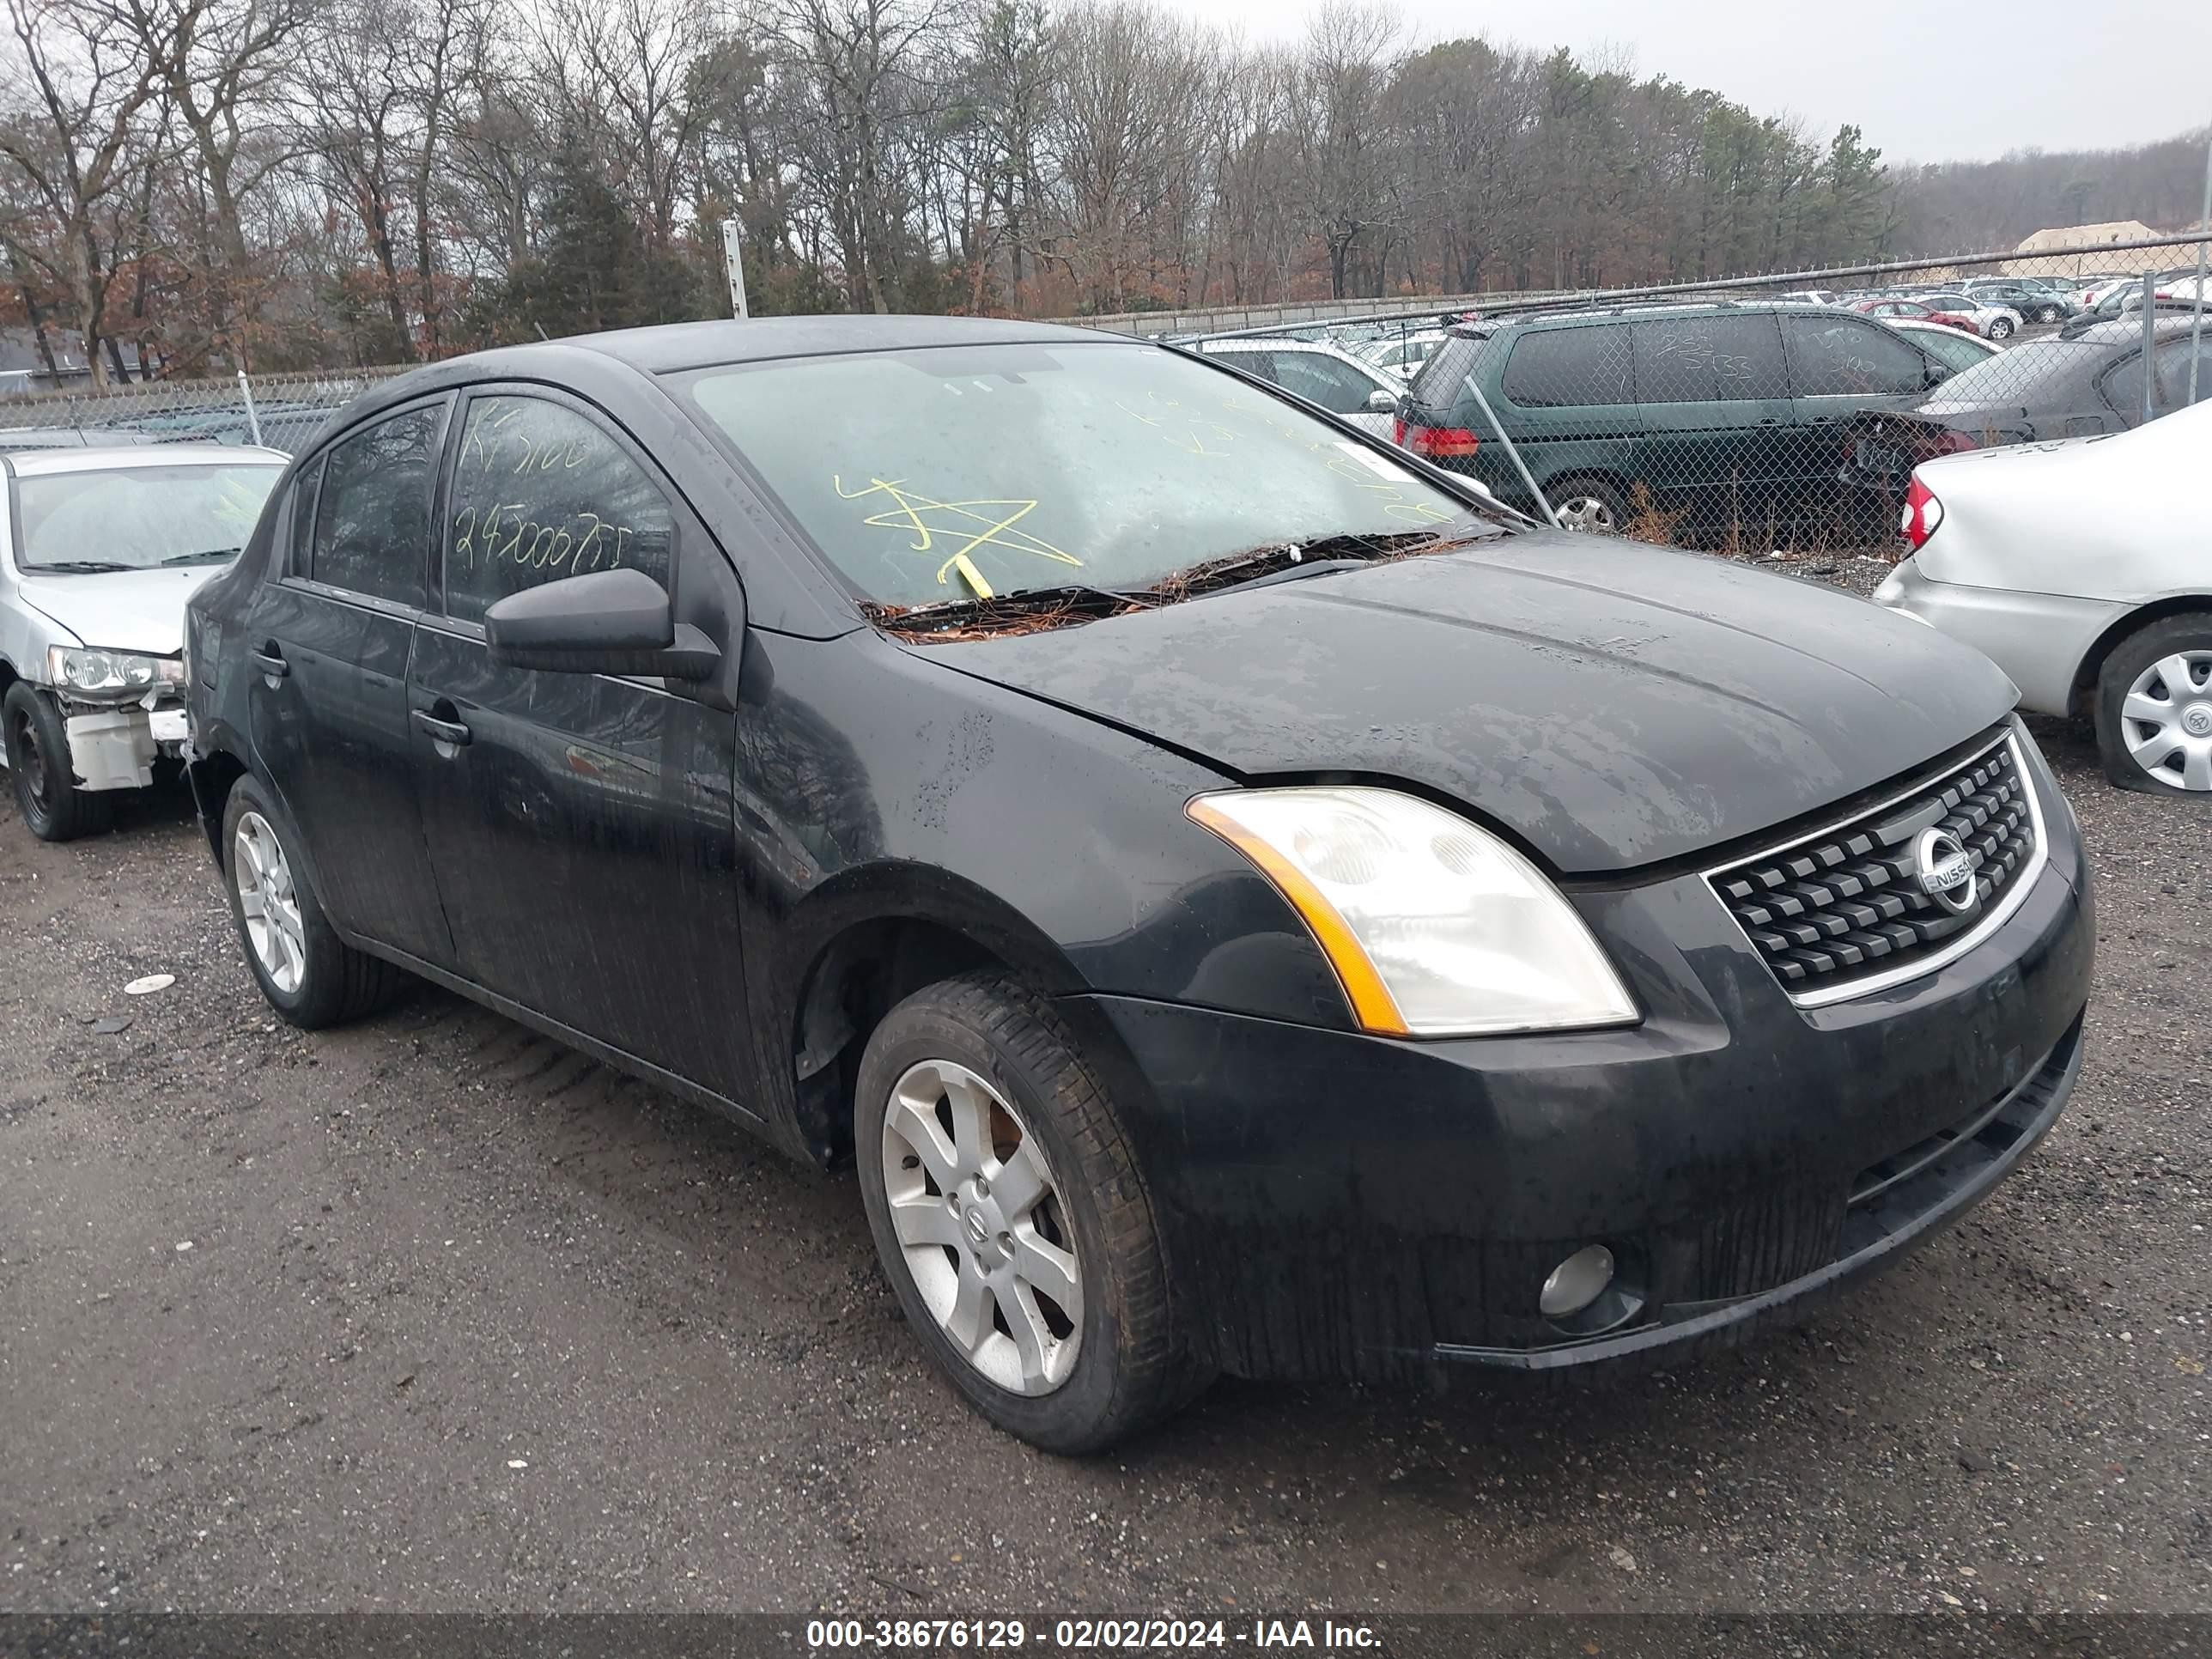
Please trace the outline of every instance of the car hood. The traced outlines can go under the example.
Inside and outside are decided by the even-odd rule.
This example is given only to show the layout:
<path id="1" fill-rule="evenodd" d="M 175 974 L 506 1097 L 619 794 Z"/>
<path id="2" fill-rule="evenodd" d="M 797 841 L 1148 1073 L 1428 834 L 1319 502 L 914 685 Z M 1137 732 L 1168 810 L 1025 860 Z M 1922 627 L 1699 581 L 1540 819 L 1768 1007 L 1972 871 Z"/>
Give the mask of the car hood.
<path id="1" fill-rule="evenodd" d="M 1247 780 L 1339 773 L 1398 780 L 1449 796 L 1516 833 L 1562 873 L 1595 875 L 1695 854 L 1820 809 L 1912 769 L 1986 728 L 2013 707 L 2015 688 L 1989 660 L 1923 625 L 1841 593 L 1710 558 L 1601 538 L 1531 532 L 1485 550 L 1422 557 L 1291 583 L 1237 590 L 1066 629 L 913 649 L 954 668 L 1150 737 Z"/>
<path id="2" fill-rule="evenodd" d="M 210 565 L 93 574 L 25 575 L 18 589 L 24 601 L 87 646 L 156 656 L 174 656 L 182 649 L 185 605 L 194 592 L 228 567 Z"/>

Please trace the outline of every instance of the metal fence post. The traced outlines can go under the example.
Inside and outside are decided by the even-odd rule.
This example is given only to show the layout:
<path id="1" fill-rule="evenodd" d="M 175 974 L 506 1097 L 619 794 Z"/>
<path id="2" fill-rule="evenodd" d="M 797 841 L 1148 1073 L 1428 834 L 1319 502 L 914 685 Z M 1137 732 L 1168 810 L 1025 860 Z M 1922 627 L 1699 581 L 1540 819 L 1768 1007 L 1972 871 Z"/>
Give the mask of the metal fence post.
<path id="1" fill-rule="evenodd" d="M 2197 398 L 2199 363 L 2206 300 L 2207 245 L 2212 239 L 2212 137 L 2208 137 L 2205 185 L 2203 210 L 2197 228 L 2198 234 L 2196 287 L 2192 315 L 2188 380 L 2188 402 L 2192 408 Z"/>
<path id="2" fill-rule="evenodd" d="M 2146 423 L 2155 418 L 2156 364 L 2154 356 L 2156 312 L 2155 305 L 2156 272 L 2146 271 L 2142 279 L 2142 356 L 2144 374 L 2142 398 L 2142 419 Z"/>
<path id="3" fill-rule="evenodd" d="M 237 379 L 244 404 L 249 433 L 252 444 L 256 447 L 262 447 L 262 437 L 247 373 L 241 368 L 237 374 Z"/>
<path id="4" fill-rule="evenodd" d="M 1465 378 L 1465 383 L 1488 423 L 1505 448 L 1510 459 L 1548 525 L 1554 529 L 1559 528 L 1559 520 L 1547 496 L 1538 487 L 1515 444 L 1498 421 L 1477 381 L 1474 374 L 1471 370 Z"/>

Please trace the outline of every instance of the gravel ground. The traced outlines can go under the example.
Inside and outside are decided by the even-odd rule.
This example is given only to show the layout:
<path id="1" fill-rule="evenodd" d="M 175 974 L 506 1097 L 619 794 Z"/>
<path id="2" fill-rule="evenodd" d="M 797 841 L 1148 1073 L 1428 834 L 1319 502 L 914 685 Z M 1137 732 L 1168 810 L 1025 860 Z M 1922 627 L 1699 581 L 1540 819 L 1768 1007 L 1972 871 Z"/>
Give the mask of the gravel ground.
<path id="1" fill-rule="evenodd" d="M 1224 1383 L 1166 1428 L 1104 1462 L 1060 1462 L 1000 1436 L 958 1407 L 927 1368 L 872 1261 L 855 1183 L 803 1171 L 720 1123 L 453 997 L 430 992 L 362 1027 L 311 1037 L 273 1024 L 244 971 L 209 862 L 180 798 L 147 802 L 106 839 L 40 846 L 0 807 L 0 926 L 9 941 L 0 1060 L 0 1610 L 860 1610 L 897 1615 L 1368 1610 L 2212 1609 L 2212 1395 L 2203 943 L 2212 908 L 2212 813 L 2107 789 L 2079 732 L 2042 732 L 2080 811 L 2100 879 L 2101 956 L 2087 1067 L 2070 1111 L 2017 1178 L 1928 1250 L 1800 1330 L 1679 1371 L 1580 1393 L 1480 1381 L 1444 1397 Z M 130 999 L 125 981 L 158 971 L 173 988 Z"/>

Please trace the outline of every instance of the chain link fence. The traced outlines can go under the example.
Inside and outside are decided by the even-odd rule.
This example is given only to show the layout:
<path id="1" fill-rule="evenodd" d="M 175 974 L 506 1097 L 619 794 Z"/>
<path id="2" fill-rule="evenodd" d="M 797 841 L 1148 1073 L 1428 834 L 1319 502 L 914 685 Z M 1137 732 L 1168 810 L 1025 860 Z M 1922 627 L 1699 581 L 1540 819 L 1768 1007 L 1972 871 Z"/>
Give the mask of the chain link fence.
<path id="1" fill-rule="evenodd" d="M 1480 482 L 1508 503 L 1567 527 L 1731 552 L 1887 553 L 1896 538 L 1915 465 L 1964 450 L 2124 431 L 2212 395 L 2212 325 L 2201 234 L 2099 248 L 1960 258 L 1630 291 L 1541 296 L 1182 336 L 1176 342 L 1268 380 Z"/>
<path id="2" fill-rule="evenodd" d="M 191 442 L 258 444 L 290 453 L 301 449 L 332 415 L 374 383 L 405 371 L 402 366 L 202 380 L 132 381 L 100 389 L 84 386 L 57 390 L 0 392 L 0 450 L 64 447 Z"/>

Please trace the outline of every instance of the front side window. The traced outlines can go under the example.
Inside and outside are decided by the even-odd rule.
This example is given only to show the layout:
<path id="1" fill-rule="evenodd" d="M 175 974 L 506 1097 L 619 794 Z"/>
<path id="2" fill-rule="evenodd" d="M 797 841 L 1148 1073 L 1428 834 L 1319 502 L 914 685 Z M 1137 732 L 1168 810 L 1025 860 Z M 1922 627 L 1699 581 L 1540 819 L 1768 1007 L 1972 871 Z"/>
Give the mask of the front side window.
<path id="1" fill-rule="evenodd" d="M 675 528 L 668 502 L 657 486 L 611 434 L 582 413 L 540 398 L 501 394 L 474 398 L 468 406 L 449 497 L 445 539 L 445 600 L 447 615 L 477 621 L 493 604 L 512 594 L 562 578 L 622 568 L 641 569 L 667 588 Z"/>
<path id="2" fill-rule="evenodd" d="M 1473 509 L 1334 426 L 1206 363 L 1154 346 L 1102 341 L 938 348 L 775 361 L 699 371 L 678 380 L 708 422 L 753 468 L 824 556 L 867 599 L 906 607 L 971 597 L 981 586 L 996 595 L 1077 585 L 1113 589 L 1148 587 L 1211 561 L 1340 535 L 1389 535 L 1466 521 Z"/>
<path id="3" fill-rule="evenodd" d="M 1794 391 L 1800 396 L 1864 395 L 1917 392 L 1923 388 L 1926 376 L 1923 360 L 1912 346 L 1878 326 L 1829 315 L 1788 315 L 1780 319 Z"/>
<path id="4" fill-rule="evenodd" d="M 309 576 L 317 582 L 389 602 L 419 607 L 423 602 L 430 484 L 434 469 L 442 410 L 434 404 L 406 411 L 376 423 L 333 446 L 326 456 L 316 511 Z"/>
<path id="5" fill-rule="evenodd" d="M 106 571 L 225 563 L 242 550 L 283 469 L 279 464 L 230 465 L 149 465 L 24 476 L 17 481 L 16 562 L 23 571 Z"/>

